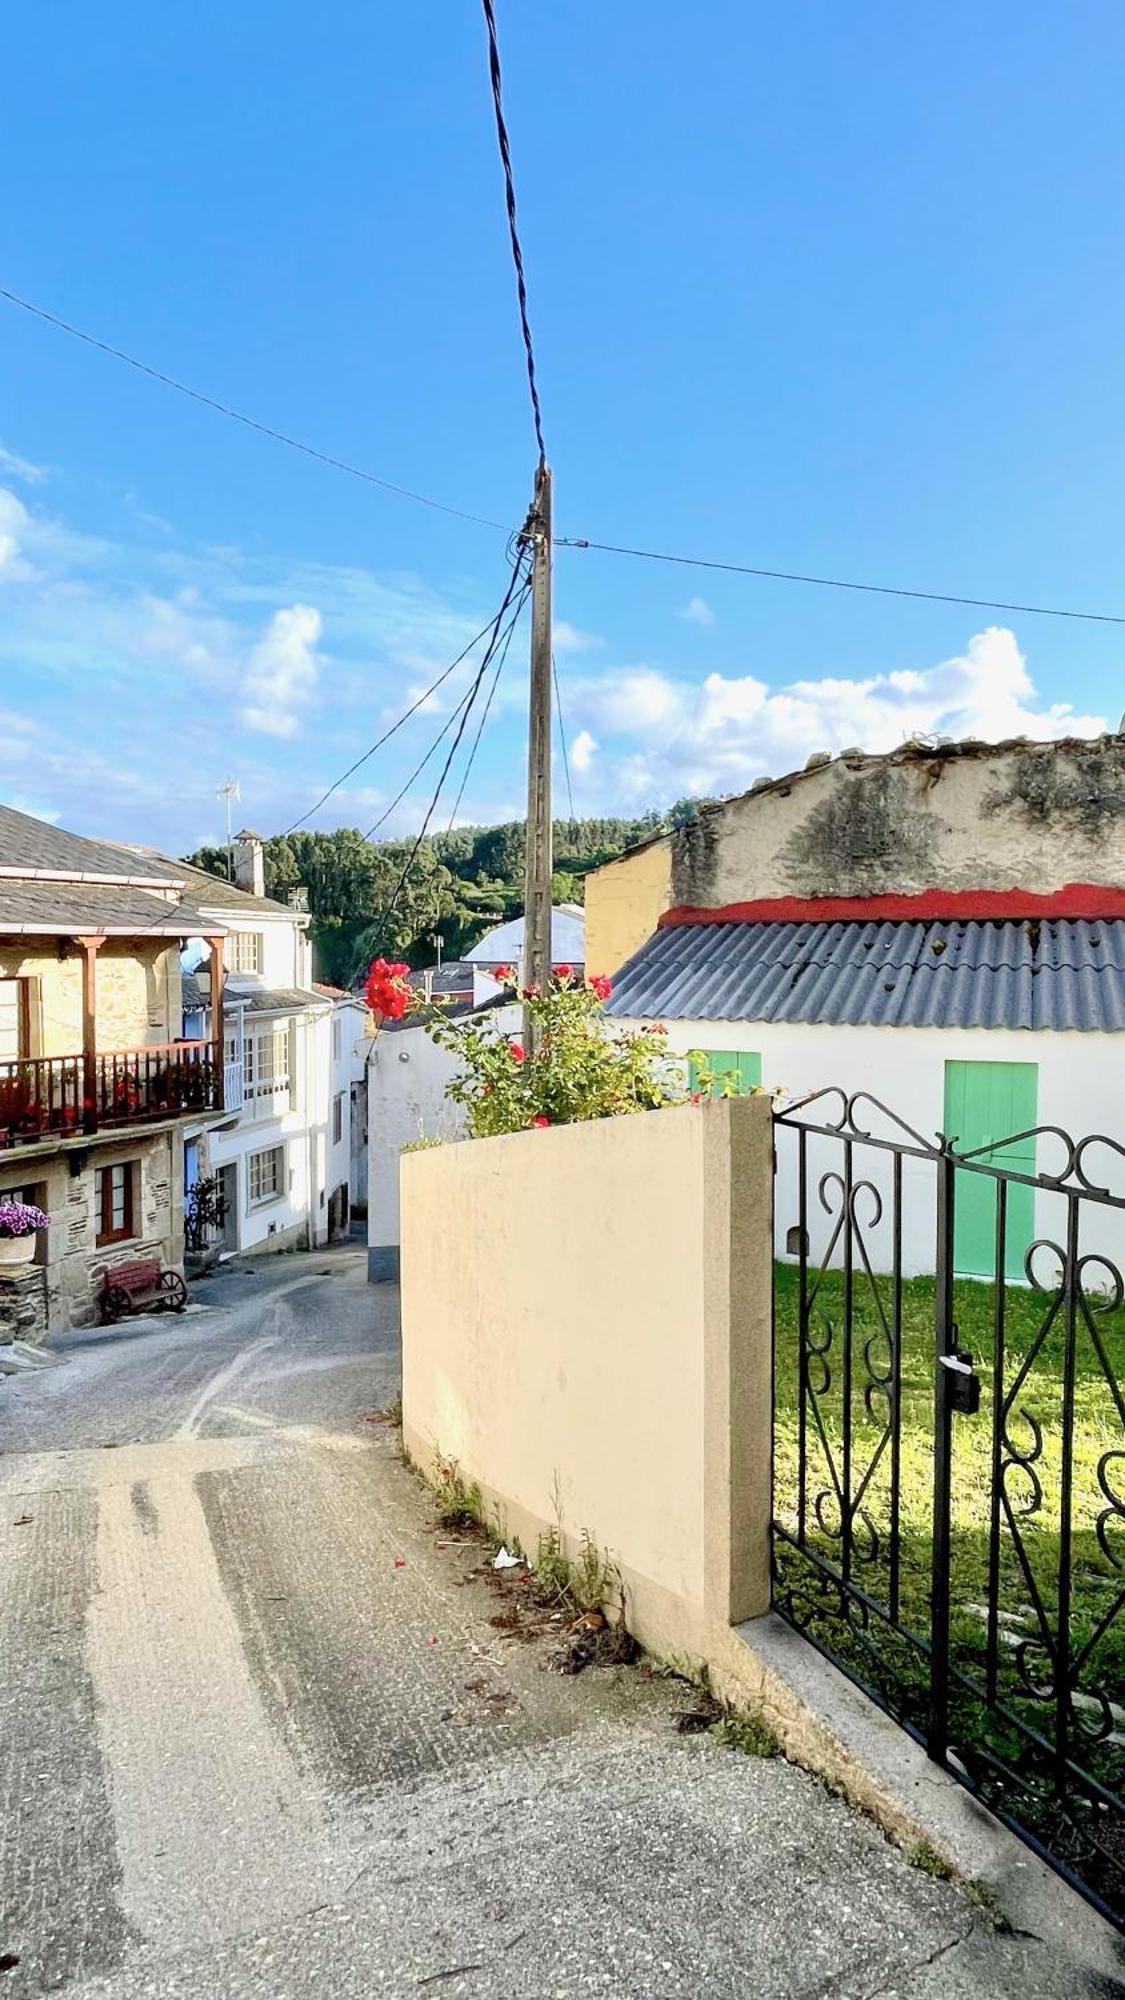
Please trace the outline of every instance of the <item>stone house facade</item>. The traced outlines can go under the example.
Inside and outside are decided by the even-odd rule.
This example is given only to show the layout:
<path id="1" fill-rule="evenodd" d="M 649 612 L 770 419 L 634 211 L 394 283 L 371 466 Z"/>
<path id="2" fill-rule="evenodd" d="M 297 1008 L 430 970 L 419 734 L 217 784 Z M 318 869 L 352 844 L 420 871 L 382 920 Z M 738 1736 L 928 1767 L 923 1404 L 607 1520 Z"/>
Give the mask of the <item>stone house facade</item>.
<path id="1" fill-rule="evenodd" d="M 94 1321 L 107 1274 L 116 1264 L 150 1256 L 177 1270 L 183 1260 L 183 1123 L 213 1120 L 222 1108 L 223 1066 L 212 1047 L 184 1036 L 179 947 L 189 935 L 205 935 L 215 981 L 222 986 L 224 931 L 204 918 L 172 864 L 106 843 L 89 841 L 0 807 L 0 1198 L 19 1196 L 43 1208 L 51 1220 L 37 1240 L 35 1264 L 21 1274 L 0 1277 L 0 1338 Z"/>

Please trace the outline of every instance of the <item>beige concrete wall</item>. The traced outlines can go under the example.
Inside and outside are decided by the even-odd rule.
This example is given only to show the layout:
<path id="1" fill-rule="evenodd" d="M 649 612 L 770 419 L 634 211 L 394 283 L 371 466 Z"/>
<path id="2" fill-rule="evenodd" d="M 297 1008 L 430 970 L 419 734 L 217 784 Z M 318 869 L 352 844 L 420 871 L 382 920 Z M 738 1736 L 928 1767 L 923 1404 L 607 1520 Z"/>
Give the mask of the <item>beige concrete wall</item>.
<path id="1" fill-rule="evenodd" d="M 586 973 L 613 975 L 657 928 L 658 918 L 672 902 L 671 841 L 671 836 L 651 843 L 591 873 L 586 879 Z"/>
<path id="2" fill-rule="evenodd" d="M 1052 745 L 1020 744 L 948 755 L 911 750 L 885 758 L 844 755 L 814 770 L 728 802 L 671 837 L 672 904 L 707 906 L 790 895 L 808 897 L 1023 887 L 1045 892 L 1073 883 L 1125 884 L 1125 737 Z M 600 874 L 589 877 L 586 896 L 596 895 Z"/>
<path id="3" fill-rule="evenodd" d="M 20 1158 L 18 1151 L 4 1156 L 0 1172 L 0 1198 L 19 1190 L 37 1201 L 50 1216 L 50 1227 L 37 1243 L 37 1257 L 46 1267 L 49 1325 L 52 1330 L 96 1321 L 103 1275 L 113 1264 L 146 1257 L 158 1257 L 166 1267 L 183 1269 L 183 1140 L 179 1129 L 105 1144 L 96 1143 L 80 1152 L 70 1148 L 61 1155 Z M 129 1240 L 99 1248 L 95 1241 L 94 1182 L 96 1168 L 131 1161 L 136 1173 L 136 1233 Z"/>
<path id="4" fill-rule="evenodd" d="M 182 995 L 178 945 L 155 940 L 109 939 L 98 952 L 96 964 L 97 1047 L 107 1053 L 174 1041 L 182 1032 Z M 43 1057 L 81 1053 L 83 962 L 80 946 L 72 945 L 68 956 L 60 960 L 56 947 L 35 943 L 0 945 L 0 978 L 23 977 L 32 981 L 30 1015 L 32 1053 Z"/>
<path id="5" fill-rule="evenodd" d="M 445 1454 L 496 1504 L 505 1528 L 531 1547 L 559 1515 L 571 1548 L 585 1530 L 621 1569 L 632 1630 L 655 1651 L 703 1651 L 708 1626 L 723 1630 L 768 1604 L 771 1133 L 768 1101 L 762 1098 L 678 1109 L 443 1147 L 404 1156 L 402 1165 L 403 1400 L 406 1447 L 425 1468 Z"/>

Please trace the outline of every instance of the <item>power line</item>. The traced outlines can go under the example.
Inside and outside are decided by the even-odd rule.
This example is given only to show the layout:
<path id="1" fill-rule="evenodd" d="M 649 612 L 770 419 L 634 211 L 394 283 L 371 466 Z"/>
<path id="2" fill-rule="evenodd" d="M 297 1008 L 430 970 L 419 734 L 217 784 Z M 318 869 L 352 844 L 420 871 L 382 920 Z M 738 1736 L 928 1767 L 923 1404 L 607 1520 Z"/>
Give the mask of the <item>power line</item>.
<path id="1" fill-rule="evenodd" d="M 286 829 L 282 837 L 286 837 L 306 823 L 347 780 L 410 719 L 443 684 L 491 629 L 494 621 L 491 617 L 458 656 L 414 702 L 381 737 L 356 759 L 340 777 L 333 782 L 310 809 Z"/>
<path id="2" fill-rule="evenodd" d="M 515 627 L 526 603 L 530 586 L 525 582 L 515 614 L 509 623 L 497 660 L 497 664 L 485 705 L 457 796 L 452 811 L 447 831 L 452 832 L 490 713 L 507 657 Z"/>
<path id="3" fill-rule="evenodd" d="M 392 915 L 438 804 L 440 796 L 488 666 L 494 656 L 504 618 L 521 581 L 526 595 L 526 582 L 521 563 L 515 564 L 501 604 L 496 616 L 489 641 L 475 678 L 464 703 L 460 723 L 423 821 L 400 872 L 390 898 L 377 922 L 379 930 L 386 925 Z"/>
<path id="4" fill-rule="evenodd" d="M 464 692 L 450 713 L 418 764 L 402 787 L 373 824 L 363 835 L 364 840 L 371 840 L 385 823 L 395 808 L 409 792 L 461 714 L 462 710 L 473 695 L 475 682 Z M 526 597 L 526 586 L 521 595 L 517 609 L 503 637 L 509 640 Z"/>
<path id="5" fill-rule="evenodd" d="M 573 826 L 575 820 L 575 814 L 569 762 L 567 740 L 564 722 L 558 672 L 553 650 L 551 661 L 554 686 L 556 714 L 571 821 Z"/>
<path id="6" fill-rule="evenodd" d="M 498 143 L 505 179 L 505 194 L 511 249 L 515 271 L 520 316 L 534 426 L 541 466 L 546 460 L 541 408 L 537 385 L 535 357 L 529 320 L 527 291 L 522 249 L 518 230 L 516 200 L 510 144 L 502 101 L 502 81 L 497 30 L 493 0 L 483 0 L 489 45 L 489 66 Z"/>
<path id="7" fill-rule="evenodd" d="M 239 424 L 334 469 L 434 510 L 507 533 L 507 524 L 463 510 L 391 481 L 324 451 L 262 422 L 179 380 L 1 286 L 0 298 L 79 341 L 125 364 L 155 381 Z"/>
<path id="8" fill-rule="evenodd" d="M 364 840 L 371 840 L 386 822 L 397 806 L 409 792 L 456 721 L 469 698 L 471 690 L 467 689 L 453 709 L 435 738 L 431 742 L 425 753 L 402 787 L 373 824 L 363 835 Z"/>
<path id="9" fill-rule="evenodd" d="M 1065 619 L 1125 626 L 1125 615 L 1026 604 L 932 591 L 891 586 L 770 569 L 670 553 L 603 543 L 585 538 L 557 538 L 555 546 L 612 553 L 651 561 L 834 589 Z"/>
<path id="10" fill-rule="evenodd" d="M 507 524 L 451 505 L 386 479 L 262 422 L 181 381 L 1 286 L 0 299 L 236 423 L 327 466 L 436 511 L 510 534 Z M 584 538 L 556 538 L 554 546 L 618 554 L 639 559 L 824 588 L 1102 624 L 1125 625 L 1125 615 L 1030 604 L 821 576 L 605 543 Z M 512 242 L 521 292 L 521 310 L 538 442 L 542 453 L 543 443 L 530 330 L 526 320 L 526 289 L 522 282 L 522 257 L 517 236 Z M 490 0 L 484 0 L 486 13 L 491 14 Z"/>

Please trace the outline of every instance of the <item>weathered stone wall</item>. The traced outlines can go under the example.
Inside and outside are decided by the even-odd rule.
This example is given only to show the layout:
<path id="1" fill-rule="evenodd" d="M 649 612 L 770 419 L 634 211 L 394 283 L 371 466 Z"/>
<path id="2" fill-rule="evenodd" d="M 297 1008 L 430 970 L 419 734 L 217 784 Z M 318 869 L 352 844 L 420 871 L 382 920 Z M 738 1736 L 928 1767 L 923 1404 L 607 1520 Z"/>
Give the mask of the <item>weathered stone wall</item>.
<path id="1" fill-rule="evenodd" d="M 107 1050 L 121 1050 L 174 1040 L 181 1033 L 182 1015 L 180 967 L 177 945 L 162 946 L 129 940 L 109 940 L 98 953 L 96 995 L 98 1047 Z"/>
<path id="2" fill-rule="evenodd" d="M 106 1053 L 174 1041 L 182 1032 L 182 995 L 178 945 L 160 940 L 110 939 L 99 949 L 96 964 L 97 1047 Z M 83 961 L 80 947 L 74 944 L 61 960 L 55 947 L 45 950 L 39 940 L 25 947 L 17 943 L 0 946 L 0 978 L 23 977 L 32 981 L 30 1010 L 31 1054 L 45 1056 L 77 1054 L 82 1050 Z"/>
<path id="3" fill-rule="evenodd" d="M 157 1256 L 165 1266 L 183 1269 L 183 1140 L 178 1130 L 68 1150 L 48 1158 L 6 1157 L 0 1170 L 0 1197 L 17 1190 L 29 1192 L 50 1215 L 45 1264 L 48 1320 L 51 1330 L 96 1321 L 104 1272 L 116 1263 Z M 98 1247 L 94 1207 L 95 1169 L 126 1161 L 135 1163 L 135 1236 L 120 1243 Z"/>
<path id="4" fill-rule="evenodd" d="M 671 905 L 711 907 L 761 898 L 912 894 L 932 888 L 1002 890 L 1019 886 L 1045 892 L 1074 883 L 1125 885 L 1125 736 L 1050 744 L 912 746 L 882 759 L 850 753 L 716 807 L 672 837 Z"/>
<path id="5" fill-rule="evenodd" d="M 0 1346 L 17 1340 L 40 1344 L 48 1332 L 48 1297 L 45 1267 L 34 1264 L 21 1271 L 0 1275 Z"/>

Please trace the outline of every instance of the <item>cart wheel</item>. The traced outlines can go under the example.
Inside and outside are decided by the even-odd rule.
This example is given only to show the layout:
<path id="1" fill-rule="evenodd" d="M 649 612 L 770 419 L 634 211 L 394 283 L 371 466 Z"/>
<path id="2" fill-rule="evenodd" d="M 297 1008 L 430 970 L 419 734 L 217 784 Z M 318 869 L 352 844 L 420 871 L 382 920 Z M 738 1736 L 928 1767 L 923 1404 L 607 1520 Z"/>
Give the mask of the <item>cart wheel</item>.
<path id="1" fill-rule="evenodd" d="M 132 1301 L 129 1292 L 122 1287 L 111 1287 L 105 1292 L 103 1307 L 104 1318 L 108 1322 L 114 1322 L 131 1311 Z"/>
<path id="2" fill-rule="evenodd" d="M 164 1272 L 161 1277 L 160 1285 L 161 1303 L 170 1310 L 180 1313 L 184 1311 L 187 1301 L 187 1289 L 183 1278 L 176 1272 Z"/>

